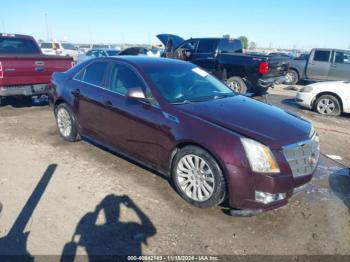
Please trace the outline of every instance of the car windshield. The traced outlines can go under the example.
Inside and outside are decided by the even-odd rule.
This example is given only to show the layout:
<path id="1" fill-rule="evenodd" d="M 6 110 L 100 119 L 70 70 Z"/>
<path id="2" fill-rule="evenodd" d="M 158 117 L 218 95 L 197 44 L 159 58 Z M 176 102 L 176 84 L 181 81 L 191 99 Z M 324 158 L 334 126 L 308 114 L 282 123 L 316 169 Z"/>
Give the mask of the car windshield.
<path id="1" fill-rule="evenodd" d="M 73 44 L 66 43 L 62 43 L 62 47 L 65 49 L 70 50 L 76 50 L 76 49 Z"/>
<path id="2" fill-rule="evenodd" d="M 198 102 L 234 96 L 236 94 L 224 84 L 200 68 L 191 66 L 185 66 L 180 66 L 159 68 L 149 68 L 145 70 L 147 75 L 148 75 L 160 93 L 169 103 L 179 103 Z"/>
<path id="3" fill-rule="evenodd" d="M 108 50 L 106 51 L 108 55 L 109 56 L 117 56 L 120 52 L 117 50 Z"/>

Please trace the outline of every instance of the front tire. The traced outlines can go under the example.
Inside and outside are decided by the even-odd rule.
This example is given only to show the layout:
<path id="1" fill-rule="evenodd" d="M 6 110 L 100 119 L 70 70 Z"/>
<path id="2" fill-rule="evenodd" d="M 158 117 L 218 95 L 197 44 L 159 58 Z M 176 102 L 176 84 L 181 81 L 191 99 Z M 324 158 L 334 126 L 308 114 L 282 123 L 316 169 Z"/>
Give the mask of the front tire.
<path id="1" fill-rule="evenodd" d="M 247 92 L 247 87 L 245 83 L 241 77 L 231 77 L 226 80 L 226 82 L 227 86 L 232 90 L 240 94 L 246 94 Z"/>
<path id="2" fill-rule="evenodd" d="M 199 147 L 191 146 L 186 146 L 178 151 L 174 158 L 172 166 L 172 180 L 175 187 L 180 196 L 193 205 L 202 208 L 208 208 L 221 204 L 225 198 L 226 194 L 226 182 L 221 169 L 215 159 L 207 152 Z"/>
<path id="3" fill-rule="evenodd" d="M 55 110 L 55 114 L 57 126 L 59 133 L 64 140 L 72 142 L 80 140 L 80 136 L 78 130 L 78 125 L 75 117 L 74 114 L 68 105 L 64 103 L 60 104 L 59 104 Z"/>
<path id="4" fill-rule="evenodd" d="M 287 73 L 286 78 L 286 82 L 285 80 L 284 84 L 291 85 L 296 85 L 299 81 L 299 75 L 297 71 L 293 69 L 290 69 Z"/>
<path id="5" fill-rule="evenodd" d="M 331 95 L 323 95 L 317 99 L 315 104 L 314 107 L 315 111 L 321 114 L 331 116 L 338 116 L 342 113 L 340 101 L 335 97 Z"/>

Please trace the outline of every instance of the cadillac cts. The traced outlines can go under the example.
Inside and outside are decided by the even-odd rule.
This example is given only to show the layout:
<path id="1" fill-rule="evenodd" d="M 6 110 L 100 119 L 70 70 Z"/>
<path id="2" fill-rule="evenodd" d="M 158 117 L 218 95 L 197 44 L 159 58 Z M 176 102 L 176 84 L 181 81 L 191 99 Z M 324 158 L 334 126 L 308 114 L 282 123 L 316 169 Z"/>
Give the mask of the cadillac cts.
<path id="1" fill-rule="evenodd" d="M 210 207 L 220 204 L 227 198 L 232 214 L 256 213 L 279 207 L 286 204 L 297 188 L 310 181 L 317 165 L 319 154 L 319 139 L 310 123 L 276 107 L 236 94 L 218 80 L 193 64 L 186 62 L 161 58 L 133 57 L 126 57 L 120 58 L 97 58 L 78 65 L 64 73 L 55 73 L 52 78 L 50 101 L 54 109 L 60 135 L 67 141 L 75 141 L 83 137 L 101 145 L 168 176 L 179 194 L 188 202 L 198 207 Z"/>

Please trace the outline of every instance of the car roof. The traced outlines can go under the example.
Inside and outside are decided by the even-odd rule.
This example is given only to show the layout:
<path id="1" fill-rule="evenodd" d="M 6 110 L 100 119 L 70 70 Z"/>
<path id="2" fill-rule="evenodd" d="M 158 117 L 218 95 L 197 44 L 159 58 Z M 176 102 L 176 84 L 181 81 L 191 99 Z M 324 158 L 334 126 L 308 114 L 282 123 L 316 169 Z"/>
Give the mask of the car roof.
<path id="1" fill-rule="evenodd" d="M 13 38 L 14 37 L 24 39 L 35 39 L 32 36 L 28 35 L 17 34 L 7 33 L 0 33 L 0 36 L 3 37 Z"/>
<path id="2" fill-rule="evenodd" d="M 190 63 L 181 60 L 165 58 L 154 57 L 142 56 L 131 56 L 133 55 L 127 56 L 128 55 L 124 56 L 114 57 L 109 57 L 103 58 L 109 60 L 125 62 L 134 66 L 142 69 L 145 68 L 152 66 L 161 67 L 163 66 L 190 65 Z"/>

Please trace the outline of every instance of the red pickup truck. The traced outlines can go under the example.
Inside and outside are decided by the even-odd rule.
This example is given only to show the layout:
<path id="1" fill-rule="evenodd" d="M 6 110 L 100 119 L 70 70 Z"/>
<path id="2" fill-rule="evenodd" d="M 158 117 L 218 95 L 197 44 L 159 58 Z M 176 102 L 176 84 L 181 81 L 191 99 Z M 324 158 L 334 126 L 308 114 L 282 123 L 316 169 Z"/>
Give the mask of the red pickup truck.
<path id="1" fill-rule="evenodd" d="M 48 89 L 48 82 L 49 84 L 53 72 L 62 72 L 67 70 L 74 65 L 73 58 L 69 57 L 56 56 L 46 55 L 42 54 L 41 50 L 34 38 L 30 36 L 14 34 L 0 34 L 0 105 L 2 99 L 7 96 L 15 96 L 30 97 L 36 95 L 46 94 Z"/>

